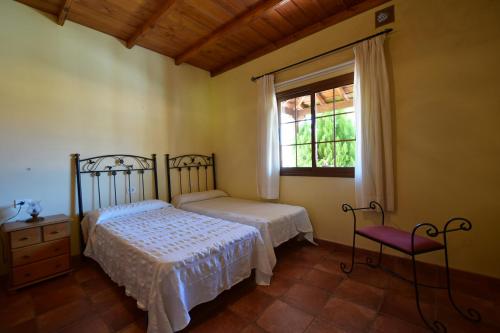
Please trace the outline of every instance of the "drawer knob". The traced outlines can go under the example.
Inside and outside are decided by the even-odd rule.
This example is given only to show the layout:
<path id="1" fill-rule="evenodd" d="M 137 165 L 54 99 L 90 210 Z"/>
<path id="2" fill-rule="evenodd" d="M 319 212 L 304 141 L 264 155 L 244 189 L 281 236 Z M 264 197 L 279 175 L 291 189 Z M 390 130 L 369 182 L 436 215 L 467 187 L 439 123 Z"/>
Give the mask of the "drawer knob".
<path id="1" fill-rule="evenodd" d="M 60 250 L 60 248 L 54 248 L 55 253 L 56 252 Z"/>
<path id="2" fill-rule="evenodd" d="M 31 275 L 31 273 L 25 273 L 24 276 L 26 277 L 30 277 Z"/>
<path id="3" fill-rule="evenodd" d="M 57 234 L 60 232 L 56 231 L 53 231 L 49 233 L 51 234 L 55 235 L 53 234 Z"/>
<path id="4" fill-rule="evenodd" d="M 61 264 L 55 264 L 57 265 L 54 267 L 59 268 L 61 267 Z"/>
<path id="5" fill-rule="evenodd" d="M 31 257 L 29 255 L 25 255 L 24 254 L 23 259 L 28 259 Z"/>
<path id="6" fill-rule="evenodd" d="M 23 237 L 18 240 L 20 241 L 25 241 L 29 239 L 28 237 Z"/>

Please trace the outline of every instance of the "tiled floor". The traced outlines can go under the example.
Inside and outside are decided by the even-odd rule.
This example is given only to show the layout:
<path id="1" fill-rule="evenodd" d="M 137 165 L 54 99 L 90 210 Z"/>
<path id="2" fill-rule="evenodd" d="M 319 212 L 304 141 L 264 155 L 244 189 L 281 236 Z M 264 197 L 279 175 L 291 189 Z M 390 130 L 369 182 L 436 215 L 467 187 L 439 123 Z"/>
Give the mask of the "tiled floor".
<path id="1" fill-rule="evenodd" d="M 199 306 L 191 311 L 192 322 L 183 332 L 229 333 L 234 332 L 254 333 L 263 332 L 305 333 L 366 332 L 425 332 L 426 330 L 417 314 L 411 286 L 380 271 L 370 269 L 364 266 L 357 266 L 349 278 L 339 271 L 339 261 L 349 259 L 349 254 L 326 244 L 317 247 L 293 241 L 277 249 L 278 263 L 271 287 L 255 286 L 252 279 L 248 279 L 221 295 L 213 301 Z M 110 332 L 146 332 L 146 314 L 136 308 L 134 300 L 124 295 L 123 289 L 116 286 L 95 263 L 87 260 L 71 275 L 50 280 L 9 295 L 2 291 L 0 295 L 0 332 L 89 332 L 93 333 Z M 469 323 L 454 312 L 446 297 L 446 292 L 430 289 L 424 289 L 422 307 L 429 318 L 438 318 L 448 325 L 449 332 L 500 332 L 500 286 L 480 284 L 463 276 L 457 276 L 454 283 L 461 289 L 456 294 L 458 303 L 476 307 L 483 315 L 483 322 L 479 325 Z M 420 277 L 427 282 L 438 282 L 442 279 L 436 271 L 430 270 Z M 400 272 L 408 274 L 409 268 L 398 261 L 388 263 Z"/>

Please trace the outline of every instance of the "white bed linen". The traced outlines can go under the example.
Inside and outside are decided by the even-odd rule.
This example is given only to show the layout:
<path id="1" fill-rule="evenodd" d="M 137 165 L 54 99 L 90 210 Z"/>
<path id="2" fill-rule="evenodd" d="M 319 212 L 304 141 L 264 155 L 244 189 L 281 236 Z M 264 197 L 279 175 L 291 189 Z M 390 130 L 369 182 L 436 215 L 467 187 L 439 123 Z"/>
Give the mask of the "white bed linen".
<path id="1" fill-rule="evenodd" d="M 126 215 L 120 214 L 106 218 L 99 218 L 89 225 L 88 242 L 84 254 L 96 260 L 113 281 L 125 287 L 127 293 L 136 299 L 139 307 L 148 311 L 148 333 L 166 333 L 182 329 L 189 323 L 190 319 L 188 311 L 196 305 L 210 300 L 250 275 L 252 269 L 256 267 L 256 279 L 258 284 L 269 284 L 272 271 L 260 234 L 255 228 L 180 210 L 167 206 L 162 208 Z"/>
<path id="2" fill-rule="evenodd" d="M 274 248 L 296 236 L 302 233 L 307 240 L 314 244 L 313 233 L 313 229 L 306 210 L 303 207 L 283 204 L 261 202 L 257 201 L 240 199 L 226 196 L 219 197 L 198 201 L 192 201 L 182 204 L 177 208 L 209 216 L 253 226 L 259 230 L 266 246 L 267 252 L 272 265 L 274 267 L 276 260 Z"/>

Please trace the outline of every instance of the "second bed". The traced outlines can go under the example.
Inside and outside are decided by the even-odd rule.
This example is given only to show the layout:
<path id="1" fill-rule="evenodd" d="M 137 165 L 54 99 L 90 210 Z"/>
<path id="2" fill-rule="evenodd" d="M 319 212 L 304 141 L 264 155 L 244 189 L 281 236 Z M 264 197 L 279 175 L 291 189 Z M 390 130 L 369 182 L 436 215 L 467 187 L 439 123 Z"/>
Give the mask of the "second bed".
<path id="1" fill-rule="evenodd" d="M 313 228 L 307 212 L 304 207 L 299 206 L 235 198 L 220 190 L 216 190 L 215 161 L 215 155 L 209 156 L 191 154 L 174 157 L 166 156 L 168 193 L 171 200 L 175 207 L 185 210 L 209 216 L 256 227 L 260 232 L 266 246 L 270 261 L 274 268 L 276 261 L 274 248 L 297 236 L 301 236 L 314 245 Z M 179 194 L 173 197 L 174 186 Z M 172 178 L 179 182 L 171 182 Z"/>

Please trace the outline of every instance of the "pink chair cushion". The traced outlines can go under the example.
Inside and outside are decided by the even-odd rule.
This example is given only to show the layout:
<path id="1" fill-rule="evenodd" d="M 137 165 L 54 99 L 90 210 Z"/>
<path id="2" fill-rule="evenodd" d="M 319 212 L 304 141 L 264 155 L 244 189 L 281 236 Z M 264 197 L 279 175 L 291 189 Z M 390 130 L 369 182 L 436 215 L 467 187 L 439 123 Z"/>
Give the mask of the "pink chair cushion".
<path id="1" fill-rule="evenodd" d="M 411 239 L 412 239 L 411 233 L 399 230 L 392 227 L 384 226 L 369 226 L 358 229 L 356 232 L 358 234 L 379 242 L 411 255 L 412 253 Z M 428 238 L 416 235 L 414 243 L 414 254 L 438 250 L 444 248 L 443 244 Z"/>

